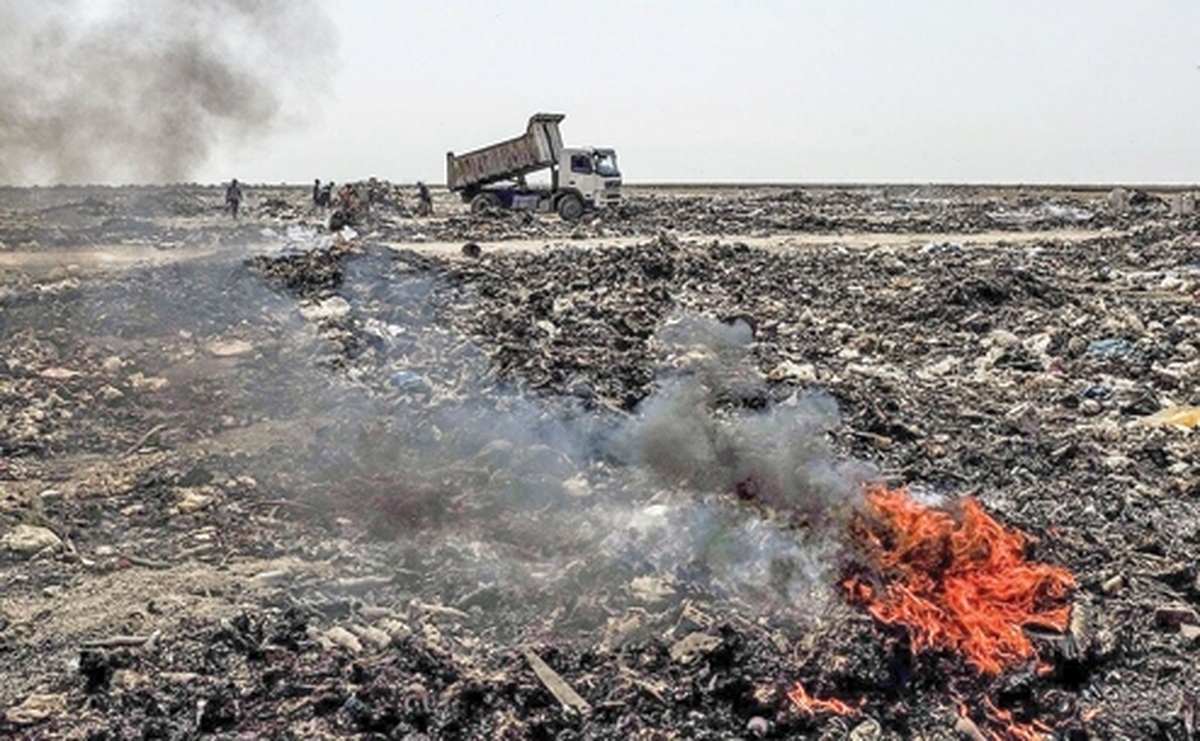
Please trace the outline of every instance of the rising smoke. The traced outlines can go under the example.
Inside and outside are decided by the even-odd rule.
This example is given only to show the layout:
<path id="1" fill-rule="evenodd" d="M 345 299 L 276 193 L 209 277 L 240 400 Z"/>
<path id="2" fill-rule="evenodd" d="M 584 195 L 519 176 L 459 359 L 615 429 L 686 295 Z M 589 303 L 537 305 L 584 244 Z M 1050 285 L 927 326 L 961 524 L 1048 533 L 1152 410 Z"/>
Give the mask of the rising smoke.
<path id="1" fill-rule="evenodd" d="M 796 394 L 776 405 L 764 401 L 764 381 L 748 354 L 753 330 L 744 322 L 725 323 L 709 317 L 691 314 L 666 323 L 659 331 L 656 339 L 672 352 L 681 373 L 661 379 L 662 389 L 644 402 L 628 431 L 633 461 L 671 482 L 699 490 L 723 491 L 804 515 L 812 521 L 838 520 L 858 490 L 875 472 L 856 461 L 839 461 L 826 435 L 841 424 L 835 399 L 820 390 Z"/>
<path id="2" fill-rule="evenodd" d="M 218 145 L 245 145 L 272 131 L 277 125 L 305 115 L 305 101 L 327 84 L 326 70 L 336 46 L 323 32 L 330 25 L 315 0 L 11 0 L 0 6 L 0 183 L 179 182 L 188 179 Z"/>
<path id="3" fill-rule="evenodd" d="M 414 445 L 411 439 L 384 464 L 411 472 L 480 467 L 488 472 L 472 486 L 496 511 L 480 525 L 456 522 L 454 537 L 476 538 L 470 547 L 481 554 L 479 581 L 489 583 L 497 564 L 508 563 L 504 579 L 520 584 L 523 570 L 494 547 L 500 543 L 519 543 L 521 553 L 540 555 L 525 568 L 526 575 L 540 571 L 539 588 L 550 599 L 570 591 L 576 582 L 619 591 L 630 577 L 652 577 L 755 603 L 759 609 L 794 609 L 813 615 L 821 610 L 839 565 L 845 524 L 859 501 L 860 486 L 878 473 L 865 463 L 838 458 L 828 437 L 841 424 L 835 399 L 815 390 L 759 404 L 766 382 L 750 355 L 754 332 L 748 324 L 692 314 L 666 321 L 654 338 L 664 355 L 659 391 L 643 401 L 633 416 L 607 420 L 547 399 L 512 397 L 499 404 L 467 402 L 446 407 L 417 425 L 424 431 L 438 430 L 434 445 Z M 403 428 L 424 416 L 415 409 L 401 417 Z M 537 523 L 516 535 L 506 531 L 529 520 Z M 739 506 L 738 498 L 769 507 Z M 392 290 L 411 292 L 391 279 Z M 563 564 L 587 564 L 582 568 L 564 570 Z M 497 392 L 479 390 L 494 403 Z"/>
<path id="4" fill-rule="evenodd" d="M 286 460 L 290 472 L 307 466 L 315 495 L 353 502 L 354 512 L 371 511 L 372 533 L 403 548 L 419 542 L 418 556 L 406 555 L 404 568 L 435 580 L 448 564 L 471 585 L 518 595 L 522 606 L 549 612 L 595 589 L 641 605 L 630 584 L 655 582 L 671 593 L 666 602 L 698 594 L 753 603 L 757 610 L 819 615 L 841 563 L 846 521 L 859 499 L 860 484 L 876 473 L 863 464 L 838 457 L 829 433 L 840 425 L 836 401 L 818 390 L 773 397 L 753 355 L 754 331 L 749 324 L 689 313 L 663 322 L 655 336 L 660 388 L 629 415 L 585 408 L 573 397 L 529 396 L 499 380 L 487 355 L 439 321 L 431 296 L 443 288 L 417 271 L 398 269 L 391 256 L 363 256 L 347 264 L 340 293 L 351 312 L 349 319 L 373 338 L 352 368 L 355 376 L 384 405 L 382 414 L 369 403 L 351 404 L 342 394 L 319 415 L 325 428 L 316 456 L 307 461 Z M 320 391 L 306 401 L 323 405 Z M 453 602 L 455 596 L 442 591 L 437 598 Z"/>
<path id="5" fill-rule="evenodd" d="M 347 261 L 338 296 L 298 308 L 224 254 L 155 272 L 152 279 L 131 281 L 133 296 L 95 296 L 81 314 L 98 319 L 101 337 L 256 337 L 264 358 L 243 363 L 236 374 L 209 370 L 205 351 L 163 370 L 180 405 L 194 403 L 193 387 L 241 418 L 286 421 L 265 437 L 277 454 L 255 456 L 254 479 L 284 483 L 291 496 L 357 520 L 382 542 L 414 595 L 460 606 L 480 589 L 497 593 L 510 609 L 556 615 L 545 626 L 576 633 L 607 630 L 602 616 L 652 605 L 655 612 L 685 600 L 736 600 L 758 611 L 806 619 L 821 615 L 842 562 L 845 517 L 870 469 L 838 457 L 828 438 L 839 423 L 835 400 L 817 391 L 760 400 L 767 384 L 755 360 L 753 328 L 698 314 L 665 320 L 653 340 L 659 356 L 660 389 L 629 415 L 587 408 L 573 398 L 526 395 L 497 378 L 490 357 L 440 321 L 435 296 L 446 287 L 392 254 L 372 251 Z M 488 633 L 516 640 L 530 623 L 523 620 L 497 620 Z M 318 235 L 297 230 L 288 248 L 315 248 Z M 348 313 L 336 317 L 316 310 L 335 300 Z M 601 594 L 605 610 L 574 609 Z M 203 419 L 208 401 L 195 411 Z"/>

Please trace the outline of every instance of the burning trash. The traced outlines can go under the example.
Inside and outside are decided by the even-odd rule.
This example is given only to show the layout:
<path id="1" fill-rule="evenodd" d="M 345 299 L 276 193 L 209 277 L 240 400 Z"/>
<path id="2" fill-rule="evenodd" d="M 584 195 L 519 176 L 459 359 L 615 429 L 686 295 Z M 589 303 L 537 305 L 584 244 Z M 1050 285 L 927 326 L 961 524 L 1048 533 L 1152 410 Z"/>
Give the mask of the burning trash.
<path id="1" fill-rule="evenodd" d="M 861 548 L 866 567 L 843 582 L 849 602 L 862 605 L 882 624 L 904 627 L 912 655 L 941 651 L 956 652 L 982 677 L 998 675 L 1036 658 L 1036 649 L 1024 630 L 1028 625 L 1066 632 L 1071 618 L 1070 595 L 1076 582 L 1067 569 L 1025 560 L 1026 535 L 1006 528 L 985 512 L 979 502 L 968 497 L 948 507 L 926 506 L 905 491 L 873 486 L 866 491 L 866 509 L 850 529 Z M 1018 722 L 1011 711 L 996 707 L 989 698 L 983 697 L 984 718 L 1004 731 L 980 737 L 1034 741 L 1049 728 L 1037 720 Z M 799 683 L 787 695 L 796 709 L 806 715 L 825 713 L 844 715 L 855 713 L 855 707 L 839 699 L 816 699 Z M 960 703 L 959 718 L 971 721 L 965 704 Z"/>
<path id="2" fill-rule="evenodd" d="M 1016 531 L 1006 530 L 973 499 L 963 499 L 957 512 L 924 506 L 903 491 L 873 488 L 867 494 L 867 512 L 858 527 L 876 576 L 852 576 L 845 585 L 851 601 L 862 603 L 877 620 L 890 625 L 902 625 L 907 629 L 913 653 L 946 649 L 960 653 L 970 665 L 983 674 L 997 674 L 1035 656 L 1034 647 L 1022 628 L 1031 624 L 1065 631 L 1070 617 L 1069 594 L 1074 585 L 1072 574 L 1062 568 L 1025 561 L 1026 536 Z"/>
<path id="3" fill-rule="evenodd" d="M 802 684 L 797 683 L 788 693 L 788 698 L 800 712 L 809 715 L 814 715 L 818 713 L 828 713 L 836 715 L 851 715 L 857 712 L 854 707 L 836 698 L 820 699 L 813 697 Z"/>

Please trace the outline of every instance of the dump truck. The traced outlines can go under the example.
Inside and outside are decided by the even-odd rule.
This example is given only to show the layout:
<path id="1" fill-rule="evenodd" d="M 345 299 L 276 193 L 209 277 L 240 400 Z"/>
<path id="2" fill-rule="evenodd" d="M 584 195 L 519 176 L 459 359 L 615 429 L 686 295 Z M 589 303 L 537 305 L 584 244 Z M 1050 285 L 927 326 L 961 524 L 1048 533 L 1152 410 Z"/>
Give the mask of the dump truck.
<path id="1" fill-rule="evenodd" d="M 526 131 L 523 135 L 462 154 L 447 153 L 447 186 L 453 192 L 458 192 L 474 213 L 482 213 L 494 209 L 523 209 L 556 213 L 565 220 L 577 220 L 588 211 L 618 204 L 621 198 L 621 176 L 617 166 L 616 152 L 612 148 L 563 146 L 559 123 L 565 118 L 564 114 L 537 113 L 530 117 Z M 525 176 L 549 169 L 550 187 L 529 186 Z"/>

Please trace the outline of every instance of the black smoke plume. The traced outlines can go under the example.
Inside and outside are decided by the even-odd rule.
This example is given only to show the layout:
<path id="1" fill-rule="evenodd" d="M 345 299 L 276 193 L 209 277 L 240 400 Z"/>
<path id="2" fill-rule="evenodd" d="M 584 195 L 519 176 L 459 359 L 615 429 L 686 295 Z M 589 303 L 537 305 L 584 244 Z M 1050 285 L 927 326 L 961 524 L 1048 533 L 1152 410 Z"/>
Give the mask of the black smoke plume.
<path id="1" fill-rule="evenodd" d="M 336 48 L 330 25 L 317 2 L 309 0 L 10 0 L 0 5 L 0 183 L 179 182 L 189 178 L 217 146 L 247 144 L 272 131 L 279 123 L 305 115 L 305 101 L 327 84 L 326 70 Z"/>

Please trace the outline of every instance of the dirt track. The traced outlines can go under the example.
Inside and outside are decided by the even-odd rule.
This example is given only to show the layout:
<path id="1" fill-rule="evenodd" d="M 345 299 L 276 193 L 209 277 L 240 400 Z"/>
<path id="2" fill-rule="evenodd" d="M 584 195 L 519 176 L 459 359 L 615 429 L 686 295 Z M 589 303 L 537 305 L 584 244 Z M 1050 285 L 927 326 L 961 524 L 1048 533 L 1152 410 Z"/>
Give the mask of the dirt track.
<path id="1" fill-rule="evenodd" d="M 1137 424 L 1162 406 L 1200 403 L 1195 335 L 1200 269 L 1194 220 L 1153 197 L 1117 212 L 1097 193 L 768 189 L 711 193 L 634 191 L 626 211 L 571 226 L 551 217 L 472 219 L 442 196 L 433 220 L 381 209 L 349 239 L 328 236 L 298 190 L 251 191 L 250 217 L 236 225 L 213 210 L 205 189 L 10 190 L 0 205 L 0 312 L 6 364 L 0 368 L 0 530 L 52 538 L 37 546 L 6 540 L 0 619 L 2 732 L 31 738 L 216 736 L 434 738 L 844 738 L 955 738 L 956 703 L 989 701 L 1078 738 L 1187 738 L 1194 726 L 1197 521 L 1196 436 Z M 845 520 L 864 478 L 907 484 L 932 496 L 978 495 L 995 514 L 1036 537 L 1033 554 L 1073 570 L 1089 622 L 1082 655 L 1066 661 L 1044 640 L 1051 673 L 978 678 L 951 655 L 906 657 L 903 636 L 843 604 L 836 583 L 849 559 Z M 782 695 L 794 683 L 865 705 L 850 718 L 798 714 Z M 522 649 L 535 650 L 591 707 L 563 709 Z M 778 467 L 802 474 L 785 487 L 746 490 L 746 475 Z M 725 460 L 694 452 L 698 440 L 723 440 Z M 480 258 L 463 257 L 464 242 L 480 245 Z"/>

